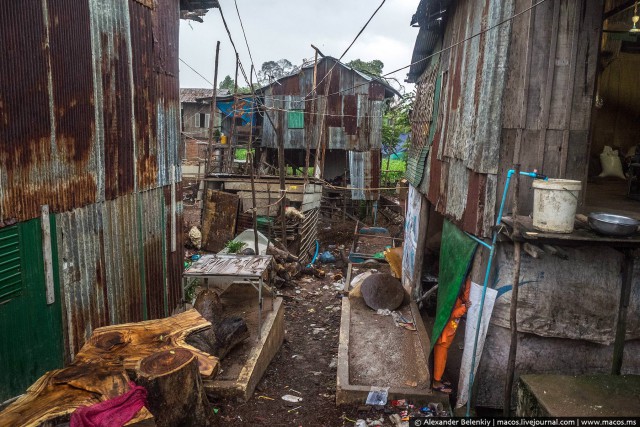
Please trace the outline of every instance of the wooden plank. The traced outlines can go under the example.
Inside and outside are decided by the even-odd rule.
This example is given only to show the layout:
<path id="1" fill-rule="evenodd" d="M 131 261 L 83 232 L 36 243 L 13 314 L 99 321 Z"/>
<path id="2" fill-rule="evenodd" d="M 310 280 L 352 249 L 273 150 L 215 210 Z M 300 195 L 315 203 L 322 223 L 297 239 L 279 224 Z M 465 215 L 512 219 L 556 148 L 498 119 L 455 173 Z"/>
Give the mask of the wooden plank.
<path id="1" fill-rule="evenodd" d="M 45 286 L 46 294 L 46 300 L 47 304 L 53 304 L 55 301 L 53 268 L 52 254 L 49 206 L 44 204 L 41 208 L 41 220 L 42 242 L 42 246 L 44 265 Z"/>
<path id="2" fill-rule="evenodd" d="M 561 177 L 561 160 L 563 148 L 563 138 L 566 131 L 568 136 L 568 131 L 556 130 L 548 130 L 546 133 L 546 144 L 544 152 L 544 159 L 542 165 L 540 165 L 540 171 L 548 176 L 552 178 Z"/>
<path id="3" fill-rule="evenodd" d="M 558 1 L 542 3 L 533 9 L 533 26 L 530 32 L 530 36 L 532 39 L 532 47 L 530 66 L 530 76 L 528 88 L 528 100 L 525 106 L 526 116 L 526 124 L 523 128 L 532 129 L 540 129 L 542 113 L 542 107 L 545 98 L 545 94 L 544 90 L 547 84 L 549 63 L 549 54 L 552 36 L 552 31 L 550 31 L 550 24 L 553 20 L 554 4 L 558 4 Z"/>
<path id="4" fill-rule="evenodd" d="M 528 87 L 528 79 L 532 37 L 530 36 L 532 12 L 530 11 L 512 20 L 512 24 L 507 73 L 503 100 L 515 100 L 515 102 L 509 104 L 509 108 L 504 108 L 502 124 L 505 129 L 515 129 L 522 126 L 523 109 L 526 109 L 526 94 Z M 532 0 L 515 0 L 514 12 L 518 13 L 531 6 Z"/>
<path id="5" fill-rule="evenodd" d="M 235 237 L 235 231 L 239 205 L 239 199 L 238 195 L 221 191 L 207 190 L 207 194 L 204 201 L 204 213 L 202 229 L 203 241 L 203 248 L 210 251 L 217 252 L 224 248 L 225 243 Z"/>
<path id="6" fill-rule="evenodd" d="M 547 130 L 549 126 L 551 110 L 551 104 L 553 93 L 556 62 L 556 54 L 558 45 L 561 5 L 561 1 L 555 1 L 554 4 L 552 28 L 549 53 L 547 59 L 547 76 L 544 87 L 544 95 L 542 99 L 541 111 L 539 116 L 537 129 L 541 129 L 539 140 L 537 144 L 537 154 L 538 164 L 537 168 L 541 168 L 544 161 L 544 157 L 547 141 Z"/>

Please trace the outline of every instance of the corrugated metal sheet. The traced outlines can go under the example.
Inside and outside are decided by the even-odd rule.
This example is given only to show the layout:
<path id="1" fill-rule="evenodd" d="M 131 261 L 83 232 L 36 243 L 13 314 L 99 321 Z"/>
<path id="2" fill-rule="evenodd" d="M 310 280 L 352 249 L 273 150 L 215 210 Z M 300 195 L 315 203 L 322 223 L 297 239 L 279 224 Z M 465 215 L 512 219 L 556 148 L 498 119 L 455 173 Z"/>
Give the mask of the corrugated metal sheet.
<path id="1" fill-rule="evenodd" d="M 352 200 L 377 200 L 379 195 L 379 190 L 364 190 L 367 188 L 378 188 L 380 176 L 380 150 L 373 150 L 365 152 L 349 151 L 349 163 L 350 183 L 352 188 L 351 192 Z"/>
<path id="2" fill-rule="evenodd" d="M 138 189 L 150 189 L 168 185 L 171 166 L 178 164 L 179 116 L 177 47 L 179 26 L 179 2 L 175 0 L 158 0 L 153 9 L 133 1 L 65 0 L 27 0 L 23 2 L 3 2 L 0 6 L 0 37 L 7 47 L 0 65 L 2 76 L 21 76 L 0 81 L 0 139 L 4 142 L 0 148 L 0 221 L 13 220 L 21 221 L 37 217 L 41 204 L 48 204 L 53 212 L 62 212 L 132 193 Z"/>
<path id="3" fill-rule="evenodd" d="M 114 200 L 77 209 L 56 216 L 65 333 L 66 359 L 71 360 L 95 328 L 111 324 L 126 323 L 167 316 L 175 307 L 181 293 L 180 277 L 177 273 L 180 268 L 181 257 L 171 255 L 171 199 L 164 196 L 171 188 L 158 188 L 138 194 L 127 195 Z M 183 216 L 178 212 L 176 216 L 176 222 Z"/>
<path id="4" fill-rule="evenodd" d="M 265 104 L 274 123 L 282 123 L 283 136 L 285 149 L 306 149 L 306 143 L 311 142 L 311 148 L 316 149 L 318 131 L 323 127 L 323 138 L 327 138 L 327 149 L 342 149 L 362 151 L 381 148 L 381 134 L 384 99 L 390 95 L 389 89 L 367 76 L 343 65 L 338 65 L 333 69 L 330 80 L 328 74 L 336 60 L 332 58 L 325 58 L 318 63 L 318 82 L 323 81 L 318 85 L 317 94 L 318 98 L 314 116 L 311 112 L 312 97 L 303 98 L 313 89 L 313 67 L 305 67 L 300 73 L 280 80 L 280 84 L 274 84 L 264 89 Z M 298 101 L 305 112 L 304 129 L 289 129 L 286 111 L 281 110 L 297 109 Z M 263 130 L 263 146 L 270 148 L 277 148 L 276 134 L 269 121 L 265 119 Z M 326 84 L 330 84 L 328 100 L 324 97 Z"/>
<path id="5" fill-rule="evenodd" d="M 496 204 L 503 188 L 506 172 L 514 162 L 521 163 L 523 170 L 536 169 L 575 179 L 585 179 L 590 108 L 594 85 L 602 2 L 580 2 L 560 0 L 539 5 L 535 9 L 442 53 L 439 71 L 442 81 L 442 90 L 433 143 L 424 168 L 425 178 L 418 187 L 440 213 L 445 215 L 466 231 L 487 237 L 495 220 Z M 442 45 L 450 46 L 502 21 L 531 5 L 521 0 L 476 2 L 460 0 L 450 10 L 446 22 Z M 526 212 L 532 204 L 531 190 L 525 187 L 521 193 L 520 208 Z M 418 86 L 417 100 L 431 93 L 424 83 L 429 73 L 425 71 Z M 415 125 L 422 123 L 420 118 L 426 107 L 414 110 Z M 408 165 L 419 169 L 421 157 L 413 156 Z"/>
<path id="6" fill-rule="evenodd" d="M 0 80 L 0 225 L 39 217 L 41 205 L 48 204 L 57 221 L 54 245 L 58 251 L 67 362 L 71 360 L 94 328 L 110 324 L 136 321 L 168 315 L 179 301 L 182 265 L 182 218 L 180 190 L 170 184 L 181 180 L 178 155 L 180 113 L 178 67 L 179 0 L 155 0 L 151 9 L 146 2 L 127 0 L 28 0 L 0 3 L 0 38 L 6 47 L 0 66 L 0 75 L 17 77 Z"/>
<path id="7" fill-rule="evenodd" d="M 509 45 L 511 25 L 506 23 L 497 30 L 488 32 L 456 47 L 443 54 L 437 67 L 442 89 L 436 104 L 438 108 L 429 103 L 414 112 L 416 133 L 424 127 L 425 120 L 420 121 L 421 114 L 428 110 L 433 111 L 429 126 L 423 130 L 428 136 L 427 143 L 432 145 L 428 151 L 421 149 L 409 162 L 415 170 L 413 181 L 435 206 L 437 211 L 444 214 L 467 231 L 481 235 L 488 234 L 493 218 L 495 202 L 495 185 L 491 194 L 487 194 L 488 185 L 496 182 L 501 138 L 502 95 L 506 77 L 506 61 Z M 460 38 L 466 38 L 505 19 L 513 13 L 514 1 L 505 2 L 490 0 L 486 2 L 458 1 L 452 15 L 447 18 L 442 43 L 437 43 L 447 47 Z M 436 85 L 426 83 L 434 77 L 426 71 L 419 82 L 417 99 L 435 95 Z M 489 210 L 485 213 L 485 206 L 490 206 Z M 424 180 L 420 175 L 424 171 Z"/>

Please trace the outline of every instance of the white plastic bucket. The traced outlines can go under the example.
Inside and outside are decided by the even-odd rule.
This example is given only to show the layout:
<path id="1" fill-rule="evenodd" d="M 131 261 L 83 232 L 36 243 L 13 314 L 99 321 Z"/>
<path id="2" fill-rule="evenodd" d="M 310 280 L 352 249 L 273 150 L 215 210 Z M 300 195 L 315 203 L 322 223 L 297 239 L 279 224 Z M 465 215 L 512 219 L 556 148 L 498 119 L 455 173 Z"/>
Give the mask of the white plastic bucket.
<path id="1" fill-rule="evenodd" d="M 570 233 L 573 231 L 579 193 L 581 189 L 581 182 L 576 180 L 554 179 L 547 180 L 533 180 L 534 195 L 533 218 L 533 227 L 542 231 L 560 233 Z"/>

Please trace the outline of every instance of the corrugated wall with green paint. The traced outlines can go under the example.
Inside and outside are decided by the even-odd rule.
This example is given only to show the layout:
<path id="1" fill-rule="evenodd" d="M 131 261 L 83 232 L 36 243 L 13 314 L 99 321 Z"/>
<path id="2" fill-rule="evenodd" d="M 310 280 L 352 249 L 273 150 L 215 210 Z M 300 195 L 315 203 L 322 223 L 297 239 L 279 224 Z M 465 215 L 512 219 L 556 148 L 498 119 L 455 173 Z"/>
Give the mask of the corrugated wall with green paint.
<path id="1" fill-rule="evenodd" d="M 57 249 L 52 244 L 54 276 L 54 304 L 47 304 L 42 243 L 41 219 L 35 219 L 0 229 L 0 367 L 0 402 L 22 393 L 38 378 L 47 371 L 61 367 L 63 362 L 63 341 L 61 319 L 62 320 L 57 267 Z M 51 215 L 51 240 L 56 242 L 55 219 Z"/>

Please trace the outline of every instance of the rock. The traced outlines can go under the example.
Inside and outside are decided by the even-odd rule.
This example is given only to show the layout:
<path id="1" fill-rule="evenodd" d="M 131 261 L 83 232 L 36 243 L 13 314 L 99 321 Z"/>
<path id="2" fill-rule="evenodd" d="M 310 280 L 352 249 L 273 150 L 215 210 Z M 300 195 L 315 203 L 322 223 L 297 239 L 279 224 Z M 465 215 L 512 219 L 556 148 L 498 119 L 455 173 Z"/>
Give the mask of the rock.
<path id="1" fill-rule="evenodd" d="M 245 248 L 239 253 L 242 255 L 255 255 L 255 250 L 252 248 Z"/>
<path id="2" fill-rule="evenodd" d="M 385 273 L 372 274 L 364 280 L 360 288 L 365 303 L 371 308 L 375 310 L 383 309 L 394 310 L 398 308 L 402 303 L 405 295 L 405 291 L 400 281 L 389 274 Z"/>

